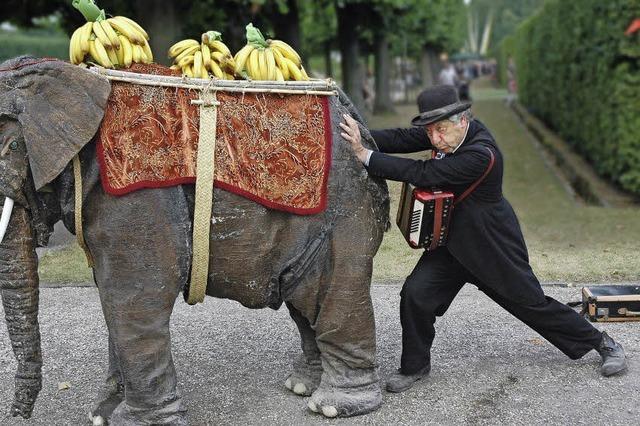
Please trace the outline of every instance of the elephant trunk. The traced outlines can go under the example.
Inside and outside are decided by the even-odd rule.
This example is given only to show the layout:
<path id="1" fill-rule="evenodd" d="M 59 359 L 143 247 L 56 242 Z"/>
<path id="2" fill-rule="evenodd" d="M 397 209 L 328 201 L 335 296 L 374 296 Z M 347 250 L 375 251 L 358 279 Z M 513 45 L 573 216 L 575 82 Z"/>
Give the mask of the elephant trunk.
<path id="1" fill-rule="evenodd" d="M 39 298 L 37 263 L 34 238 L 27 209 L 17 205 L 13 209 L 6 232 L 0 246 L 0 289 L 9 335 L 18 366 L 15 378 L 15 395 L 11 412 L 14 417 L 19 415 L 26 419 L 30 417 L 38 394 L 42 386 L 42 377 L 41 373 L 42 361 L 39 326 L 37 317 Z M 4 205 L 10 204 L 5 200 Z"/>

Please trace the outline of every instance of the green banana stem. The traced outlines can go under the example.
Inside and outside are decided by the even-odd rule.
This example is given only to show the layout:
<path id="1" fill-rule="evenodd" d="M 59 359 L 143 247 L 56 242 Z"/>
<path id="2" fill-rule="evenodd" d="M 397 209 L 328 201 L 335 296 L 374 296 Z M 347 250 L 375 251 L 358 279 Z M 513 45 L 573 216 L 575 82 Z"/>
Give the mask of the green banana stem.
<path id="1" fill-rule="evenodd" d="M 259 29 L 253 26 L 250 22 L 246 27 L 246 36 L 248 44 L 252 44 L 257 47 L 264 48 L 268 47 L 268 44 L 264 37 Z"/>
<path id="2" fill-rule="evenodd" d="M 211 30 L 202 34 L 202 42 L 206 44 L 210 43 L 209 42 L 217 40 L 222 41 L 222 33 L 217 31 L 211 31 Z"/>
<path id="3" fill-rule="evenodd" d="M 81 12 L 87 21 L 91 22 L 104 20 L 106 17 L 104 10 L 99 9 L 93 0 L 72 0 L 72 6 Z"/>

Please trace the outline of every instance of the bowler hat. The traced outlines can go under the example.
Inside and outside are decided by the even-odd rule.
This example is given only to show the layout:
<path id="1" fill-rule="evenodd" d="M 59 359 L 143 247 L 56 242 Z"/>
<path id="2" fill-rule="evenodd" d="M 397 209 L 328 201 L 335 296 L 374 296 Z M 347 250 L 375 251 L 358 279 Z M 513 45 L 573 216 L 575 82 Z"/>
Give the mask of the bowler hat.
<path id="1" fill-rule="evenodd" d="M 421 92 L 417 99 L 419 114 L 414 117 L 411 122 L 413 126 L 422 126 L 442 120 L 467 109 L 471 106 L 471 102 L 460 102 L 457 90 L 453 85 L 437 85 L 428 88 Z"/>

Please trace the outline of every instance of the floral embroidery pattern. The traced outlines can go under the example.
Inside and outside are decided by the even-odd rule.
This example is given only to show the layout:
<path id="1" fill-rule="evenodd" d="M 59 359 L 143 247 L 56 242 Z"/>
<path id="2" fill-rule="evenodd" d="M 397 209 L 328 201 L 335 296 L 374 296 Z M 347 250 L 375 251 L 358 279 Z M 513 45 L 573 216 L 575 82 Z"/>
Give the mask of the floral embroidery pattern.
<path id="1" fill-rule="evenodd" d="M 215 183 L 218 187 L 239 194 L 270 207 L 301 214 L 312 214 L 324 209 L 331 148 L 331 133 L 327 98 L 323 96 L 218 92 L 215 167 Z M 190 100 L 198 98 L 199 92 L 195 90 L 112 82 L 112 90 L 98 137 L 98 152 L 103 186 L 109 194 L 120 195 L 142 188 L 159 187 L 195 182 L 196 163 L 199 128 L 199 106 L 191 104 Z M 153 74 L 171 75 L 172 71 L 159 65 L 138 65 L 132 71 Z"/>

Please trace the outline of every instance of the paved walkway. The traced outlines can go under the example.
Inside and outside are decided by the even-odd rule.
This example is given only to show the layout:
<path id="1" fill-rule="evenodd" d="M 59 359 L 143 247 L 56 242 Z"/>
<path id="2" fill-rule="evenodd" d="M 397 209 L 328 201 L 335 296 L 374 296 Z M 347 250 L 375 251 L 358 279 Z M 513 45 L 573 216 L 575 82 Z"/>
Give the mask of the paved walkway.
<path id="1" fill-rule="evenodd" d="M 629 357 L 630 371 L 625 376 L 605 379 L 598 374 L 599 357 L 594 351 L 579 361 L 571 361 L 532 331 L 502 310 L 472 286 L 466 286 L 437 326 L 438 334 L 433 355 L 433 373 L 415 388 L 401 395 L 384 394 L 384 406 L 373 414 L 349 419 L 325 420 L 307 410 L 305 400 L 290 393 L 282 384 L 299 346 L 294 326 L 285 310 L 247 310 L 234 302 L 208 298 L 204 304 L 192 307 L 179 300 L 172 319 L 173 350 L 182 389 L 192 425 L 358 424 L 517 425 L 543 424 L 640 424 L 640 408 L 636 400 L 640 394 L 640 322 L 598 325 L 624 344 Z M 106 364 L 106 332 L 96 290 L 92 288 L 44 288 L 41 292 L 40 318 L 44 357 L 44 386 L 30 422 L 5 417 L 13 395 L 14 363 L 5 326 L 0 327 L 0 425 L 73 425 L 88 424 L 86 415 Z M 382 377 L 391 374 L 399 360 L 400 330 L 398 317 L 399 285 L 373 285 L 379 347 L 378 358 Z M 563 302 L 579 299 L 579 289 L 547 286 L 545 292 Z M 58 382 L 70 382 L 70 389 L 58 391 Z"/>

